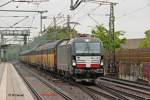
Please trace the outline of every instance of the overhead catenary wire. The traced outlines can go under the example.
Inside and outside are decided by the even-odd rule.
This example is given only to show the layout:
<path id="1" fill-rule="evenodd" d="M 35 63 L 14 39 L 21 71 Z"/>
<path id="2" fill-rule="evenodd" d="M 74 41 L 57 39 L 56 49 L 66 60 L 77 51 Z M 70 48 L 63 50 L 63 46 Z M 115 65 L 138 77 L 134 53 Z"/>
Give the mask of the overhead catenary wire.
<path id="1" fill-rule="evenodd" d="M 150 7 L 150 3 L 148 4 L 146 4 L 146 5 L 135 10 L 122 15 L 117 18 L 118 19 L 120 19 L 127 16 L 134 14 L 143 10 L 148 7 Z"/>
<path id="2" fill-rule="evenodd" d="M 30 26 L 31 28 L 35 19 L 35 16 L 38 14 L 34 14 L 32 18 L 32 20 Z"/>
<path id="3" fill-rule="evenodd" d="M 58 21 L 56 22 L 61 21 L 61 19 L 64 19 L 64 15 L 61 14 L 61 12 L 57 14 L 58 15 L 47 19 L 52 19 L 56 18 L 57 20 Z M 51 23 L 47 26 L 49 27 L 53 25 L 54 25 L 54 20 L 51 20 Z M 59 23 L 55 23 L 57 24 Z"/>
<path id="4" fill-rule="evenodd" d="M 11 26 L 9 24 L 0 18 L 1 22 L 8 26 Z"/>
<path id="5" fill-rule="evenodd" d="M 100 6 L 99 4 L 98 6 L 92 9 L 83 15 L 77 18 L 76 20 L 79 20 L 88 15 L 88 14 L 97 10 Z M 84 19 L 85 19 L 86 18 L 84 18 Z"/>
<path id="6" fill-rule="evenodd" d="M 8 24 L 6 22 L 0 19 L 0 20 L 8 26 L 9 26 L 8 28 L 5 29 L 8 29 L 9 27 L 14 27 L 14 29 L 19 28 L 19 27 L 14 27 L 15 26 L 17 25 L 23 21 L 30 17 L 29 16 L 8 16 L 6 15 L 6 16 L 0 16 L 0 17 L 4 17 L 5 19 L 6 17 L 24 17 L 24 18 L 16 22 L 12 25 L 11 26 L 9 25 L 10 23 Z M 1 11 L 8 11 L 8 12 L 37 12 L 37 13 L 43 13 L 43 11 L 37 11 L 37 9 L 35 9 L 34 11 L 33 10 L 31 11 L 30 10 L 1 10 Z M 4 6 L 12 2 L 12 1 L 14 1 L 14 0 L 12 0 L 2 5 L 1 5 L 1 7 Z M 22 27 L 22 28 L 25 28 L 25 27 Z M 30 29 L 29 27 L 28 29 Z M 45 12 L 45 11 L 44 11 Z M 46 11 L 47 12 L 47 11 Z M 34 19 L 34 18 L 33 18 Z M 33 22 L 33 21 L 32 21 Z M 22 24 L 21 24 L 22 25 Z M 29 25 L 29 24 L 28 24 Z M 32 25 L 31 25 L 32 26 Z M 21 27 L 20 28 L 21 28 Z"/>
<path id="7" fill-rule="evenodd" d="M 52 18 L 48 18 L 47 22 L 48 21 L 49 21 L 49 25 L 46 27 L 49 27 L 53 25 L 53 20 L 52 20 L 54 16 L 57 17 L 58 17 L 62 15 L 62 11 L 63 13 L 67 10 L 65 8 L 69 7 L 67 6 L 63 6 L 61 10 L 60 8 L 60 12 L 59 10 L 58 12 L 55 16 L 54 14 Z M 60 20 L 60 19 L 59 18 L 59 20 Z M 58 20 L 57 19 L 57 21 L 58 21 Z"/>
<path id="8" fill-rule="evenodd" d="M 84 6 L 86 5 L 82 6 L 78 9 L 72 13 L 73 14 L 69 16 L 71 16 L 71 20 L 75 19 L 77 17 L 78 19 L 77 15 L 78 17 L 80 13 L 85 10 L 86 6 Z"/>
<path id="9" fill-rule="evenodd" d="M 13 2 L 20 2 L 25 3 L 23 2 L 31 3 L 36 2 L 37 3 L 44 2 L 48 2 L 50 0 L 13 0 Z"/>
<path id="10" fill-rule="evenodd" d="M 28 18 L 30 16 L 27 16 L 22 19 L 18 21 L 12 25 L 9 27 L 11 27 L 15 26 Z"/>
<path id="11" fill-rule="evenodd" d="M 39 13 L 34 13 L 32 17 L 32 18 L 31 22 L 30 27 L 32 27 L 34 22 L 35 21 L 38 14 Z M 38 4 L 35 8 L 35 10 L 38 10 L 39 6 Z M 30 31 L 31 31 L 31 30 L 30 29 Z M 28 36 L 28 38 L 29 38 L 29 37 Z"/>
<path id="12" fill-rule="evenodd" d="M 65 10 L 66 7 L 67 9 L 66 5 L 65 7 L 61 7 L 63 8 L 55 15 L 52 16 L 54 17 L 50 18 L 46 18 L 48 23 L 49 22 L 50 22 L 48 26 L 47 27 L 47 28 L 53 25 L 53 20 L 51 20 L 55 17 L 54 16 L 57 17 L 58 17 L 62 16 L 62 12 L 66 11 Z"/>
<path id="13" fill-rule="evenodd" d="M 80 21 L 81 19 L 83 20 L 82 21 L 85 19 L 85 15 L 87 17 L 89 13 L 92 13 L 98 9 L 101 5 L 99 5 L 95 7 L 86 13 L 81 16 L 76 18 L 77 17 L 72 16 L 75 17 L 71 19 L 72 21 L 75 20 Z M 82 18 L 84 17 L 84 19 L 82 19 Z M 85 5 L 84 8 L 86 7 Z M 81 10 L 83 10 L 82 8 Z M 84 27 L 86 27 L 85 25 Z M 97 24 L 97 21 L 96 22 Z M 83 25 L 82 24 L 82 26 L 83 26 Z"/>
<path id="14" fill-rule="evenodd" d="M 14 1 L 15 0 L 11 0 L 1 5 L 0 6 L 1 7 L 2 7 Z"/>
<path id="15" fill-rule="evenodd" d="M 95 19 L 89 14 L 87 15 L 98 25 L 100 25 L 99 22 Z"/>
<path id="16" fill-rule="evenodd" d="M 33 14 L 32 20 L 30 26 L 31 28 L 32 26 L 34 21 L 37 14 L 36 12 L 35 14 Z M 39 8 L 39 6 L 38 4 L 37 7 L 34 8 L 37 9 Z"/>
<path id="17" fill-rule="evenodd" d="M 1 17 L 6 17 L 4 18 L 9 17 L 29 17 L 27 16 L 0 16 Z"/>

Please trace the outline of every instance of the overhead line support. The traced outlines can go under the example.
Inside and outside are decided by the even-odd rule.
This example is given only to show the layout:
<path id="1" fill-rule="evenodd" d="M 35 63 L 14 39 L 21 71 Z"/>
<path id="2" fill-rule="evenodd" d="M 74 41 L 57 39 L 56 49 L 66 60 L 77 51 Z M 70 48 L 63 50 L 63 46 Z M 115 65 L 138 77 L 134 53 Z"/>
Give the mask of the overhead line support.
<path id="1" fill-rule="evenodd" d="M 47 13 L 48 11 L 47 10 L 43 11 L 30 10 L 4 10 L 0 9 L 1 12 L 32 12 L 43 13 Z"/>
<path id="2" fill-rule="evenodd" d="M 31 28 L 35 28 L 36 30 L 36 27 L 0 27 L 1 28 L 29 28 L 27 29 Z"/>
<path id="3" fill-rule="evenodd" d="M 0 10 L 0 11 L 7 12 L 35 12 L 40 13 L 40 34 L 42 34 L 42 15 L 43 13 L 47 13 L 48 11 L 47 10 L 43 11 L 30 10 Z"/>
<path id="4" fill-rule="evenodd" d="M 112 52 L 113 56 L 113 66 L 115 73 L 116 71 L 116 61 L 115 48 L 115 22 L 114 9 L 114 5 L 117 5 L 113 3 L 110 3 L 110 11 L 109 24 L 109 33 L 112 38 L 113 48 Z"/>

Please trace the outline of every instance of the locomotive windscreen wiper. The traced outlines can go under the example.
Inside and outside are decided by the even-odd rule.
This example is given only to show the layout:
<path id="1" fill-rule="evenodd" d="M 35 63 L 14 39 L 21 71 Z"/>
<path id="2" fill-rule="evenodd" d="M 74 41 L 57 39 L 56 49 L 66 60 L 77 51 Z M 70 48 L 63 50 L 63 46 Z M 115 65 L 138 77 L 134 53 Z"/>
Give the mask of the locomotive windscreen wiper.
<path id="1" fill-rule="evenodd" d="M 83 52 L 84 53 L 87 49 L 88 52 L 86 53 L 91 53 L 89 52 L 94 53 L 92 49 L 90 47 L 88 42 L 86 43 L 86 47 Z"/>
<path id="2" fill-rule="evenodd" d="M 96 43 L 91 43 L 87 42 L 89 43 L 85 42 L 83 43 L 76 43 L 75 46 L 76 53 L 82 53 L 80 54 L 86 53 L 95 54 L 96 53 L 100 53 L 100 44 Z"/>
<path id="3" fill-rule="evenodd" d="M 86 47 L 84 49 L 82 53 L 85 53 L 86 49 L 88 52 L 86 53 L 89 53 L 89 47 L 87 43 L 86 42 Z"/>

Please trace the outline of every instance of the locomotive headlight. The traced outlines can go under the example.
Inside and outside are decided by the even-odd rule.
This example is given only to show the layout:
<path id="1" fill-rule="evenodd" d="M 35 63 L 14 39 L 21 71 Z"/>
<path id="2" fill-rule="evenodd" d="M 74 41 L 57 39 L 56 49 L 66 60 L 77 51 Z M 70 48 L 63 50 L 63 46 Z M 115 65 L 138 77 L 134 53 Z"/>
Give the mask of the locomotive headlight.
<path id="1" fill-rule="evenodd" d="M 76 66 L 76 63 L 74 62 L 71 64 L 74 66 Z"/>
<path id="2" fill-rule="evenodd" d="M 102 60 L 101 62 L 101 66 L 105 65 L 104 64 Z"/>
<path id="3" fill-rule="evenodd" d="M 76 63 L 73 59 L 72 64 L 74 66 L 76 66 Z"/>
<path id="4" fill-rule="evenodd" d="M 89 42 L 89 39 L 85 39 L 85 42 Z"/>

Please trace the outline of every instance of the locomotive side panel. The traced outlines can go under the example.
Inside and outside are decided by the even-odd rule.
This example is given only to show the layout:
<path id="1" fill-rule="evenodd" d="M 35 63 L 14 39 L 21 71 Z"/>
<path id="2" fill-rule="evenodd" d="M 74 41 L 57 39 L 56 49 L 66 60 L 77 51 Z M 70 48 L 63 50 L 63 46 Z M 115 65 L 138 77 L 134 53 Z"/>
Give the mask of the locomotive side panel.
<path id="1" fill-rule="evenodd" d="M 71 67 L 71 51 L 69 46 L 59 46 L 57 49 L 57 69 L 60 70 L 65 71 L 69 71 L 69 67 Z"/>

